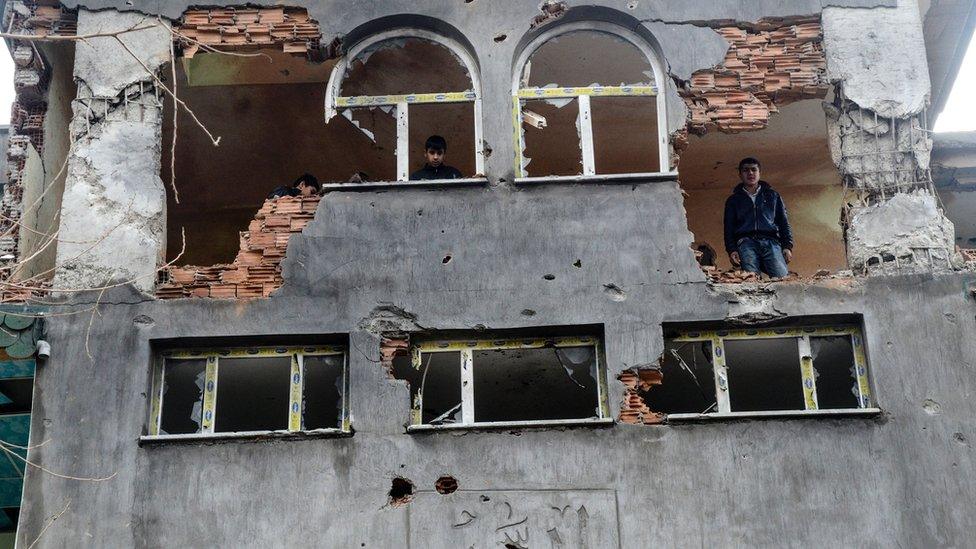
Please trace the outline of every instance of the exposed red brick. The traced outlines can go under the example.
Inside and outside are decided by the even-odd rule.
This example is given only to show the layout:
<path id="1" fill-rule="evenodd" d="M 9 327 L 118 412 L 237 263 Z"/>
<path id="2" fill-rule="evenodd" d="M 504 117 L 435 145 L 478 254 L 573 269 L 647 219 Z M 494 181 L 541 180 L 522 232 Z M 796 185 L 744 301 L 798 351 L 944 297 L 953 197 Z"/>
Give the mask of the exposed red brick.
<path id="1" fill-rule="evenodd" d="M 255 298 L 266 297 L 283 284 L 280 264 L 285 255 L 290 235 L 300 232 L 312 218 L 321 197 L 284 197 L 268 200 L 262 205 L 249 225 L 249 230 L 240 234 L 240 250 L 234 262 L 228 265 L 170 267 L 163 270 L 155 296 L 160 299 L 169 299 L 190 297 L 239 298 Z"/>
<path id="2" fill-rule="evenodd" d="M 380 363 L 391 378 L 393 377 L 393 362 L 395 358 L 400 357 L 408 356 L 409 352 L 409 339 L 406 335 L 401 337 L 382 337 L 380 347 Z"/>
<path id="3" fill-rule="evenodd" d="M 771 114 L 777 112 L 777 106 L 803 99 L 824 97 L 830 87 L 826 77 L 826 61 L 822 44 L 822 30 L 818 17 L 786 24 L 780 20 L 763 21 L 749 29 L 734 27 L 716 29 L 731 44 L 725 59 L 720 67 L 693 73 L 688 86 L 681 93 L 688 107 L 689 115 L 688 129 L 698 135 L 714 130 L 732 132 L 765 129 Z"/>
<path id="4" fill-rule="evenodd" d="M 227 7 L 189 10 L 185 12 L 183 19 L 175 28 L 182 36 L 177 42 L 182 46 L 185 57 L 192 57 L 202 46 L 226 50 L 280 46 L 285 53 L 304 55 L 318 48 L 321 36 L 318 23 L 310 18 L 305 9 L 277 7 L 261 8 L 242 8 Z"/>
<path id="5" fill-rule="evenodd" d="M 648 407 L 641 393 L 645 393 L 663 382 L 663 373 L 658 369 L 646 368 L 624 371 L 618 375 L 618 379 L 625 384 L 625 393 L 618 420 L 623 423 L 651 425 L 661 423 L 665 420 L 665 415 L 653 411 Z"/>

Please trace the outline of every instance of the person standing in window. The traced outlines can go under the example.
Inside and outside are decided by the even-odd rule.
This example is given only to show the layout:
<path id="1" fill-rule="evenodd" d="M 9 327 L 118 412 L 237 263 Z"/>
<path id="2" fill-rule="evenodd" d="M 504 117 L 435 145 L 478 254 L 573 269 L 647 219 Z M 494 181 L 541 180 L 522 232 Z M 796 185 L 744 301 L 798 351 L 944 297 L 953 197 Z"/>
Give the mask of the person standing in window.
<path id="1" fill-rule="evenodd" d="M 787 263 L 792 260 L 793 236 L 783 199 L 768 183 L 760 179 L 761 164 L 757 159 L 750 157 L 740 161 L 738 169 L 740 181 L 726 202 L 724 213 L 724 236 L 725 246 L 733 265 L 749 272 L 764 273 L 771 277 L 784 277 L 788 275 Z"/>
<path id="2" fill-rule="evenodd" d="M 410 181 L 425 180 L 455 179 L 462 178 L 462 174 L 458 169 L 444 164 L 444 160 L 446 155 L 447 144 L 446 139 L 438 135 L 432 135 L 426 140 L 425 147 L 425 164 L 423 168 L 410 175 Z"/>

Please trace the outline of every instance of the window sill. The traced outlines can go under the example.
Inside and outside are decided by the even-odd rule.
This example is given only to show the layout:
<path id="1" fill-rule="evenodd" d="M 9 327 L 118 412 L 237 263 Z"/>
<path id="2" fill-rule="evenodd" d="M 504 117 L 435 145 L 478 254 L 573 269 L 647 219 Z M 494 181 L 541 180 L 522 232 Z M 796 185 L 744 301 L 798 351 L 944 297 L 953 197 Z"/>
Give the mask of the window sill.
<path id="1" fill-rule="evenodd" d="M 588 427 L 611 426 L 615 421 L 611 418 L 588 418 L 584 419 L 554 420 L 487 422 L 468 424 L 456 424 L 434 425 L 423 424 L 407 426 L 407 433 L 418 433 L 459 430 L 484 430 L 507 429 L 540 428 L 581 427 Z"/>
<path id="2" fill-rule="evenodd" d="M 203 434 L 201 433 L 169 435 L 144 435 L 139 438 L 139 445 L 161 443 L 200 442 L 215 442 L 241 440 L 246 441 L 291 439 L 338 438 L 351 437 L 354 433 L 336 428 L 334 429 L 318 429 L 306 431 L 257 431 Z"/>
<path id="3" fill-rule="evenodd" d="M 323 192 L 348 191 L 361 191 L 394 190 L 404 188 L 412 188 L 429 189 L 449 187 L 462 187 L 483 186 L 488 184 L 488 179 L 484 177 L 476 177 L 472 178 L 450 179 L 411 181 L 400 181 L 366 182 L 361 183 L 349 182 L 322 184 Z"/>
<path id="4" fill-rule="evenodd" d="M 802 410 L 774 411 L 758 411 L 698 414 L 692 413 L 670 414 L 666 416 L 666 422 L 682 422 L 715 421 L 743 419 L 807 418 L 840 417 L 873 417 L 881 414 L 881 408 L 860 408 L 858 409 Z"/>
<path id="5" fill-rule="evenodd" d="M 575 183 L 586 183 L 597 184 L 604 183 L 611 184 L 618 183 L 623 184 L 646 183 L 677 180 L 678 172 L 654 172 L 652 173 L 638 173 L 591 175 L 559 176 L 525 177 L 515 179 L 515 184 L 522 185 L 556 184 Z"/>

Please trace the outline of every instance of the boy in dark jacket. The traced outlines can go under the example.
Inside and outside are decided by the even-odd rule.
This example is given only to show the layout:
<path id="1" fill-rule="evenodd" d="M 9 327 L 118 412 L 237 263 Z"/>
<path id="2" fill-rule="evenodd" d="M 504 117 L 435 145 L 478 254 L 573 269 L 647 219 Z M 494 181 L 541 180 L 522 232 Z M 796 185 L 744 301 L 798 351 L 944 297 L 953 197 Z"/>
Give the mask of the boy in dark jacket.
<path id="1" fill-rule="evenodd" d="M 760 162 L 754 158 L 746 158 L 739 162 L 739 175 L 741 183 L 737 185 L 726 202 L 724 216 L 724 239 L 726 249 L 734 266 L 739 266 L 743 270 L 757 273 L 763 272 L 772 277 L 784 277 L 788 275 L 787 265 L 792 259 L 792 250 L 794 243 L 785 205 L 780 195 L 767 183 L 760 179 Z"/>
<path id="2" fill-rule="evenodd" d="M 459 169 L 443 164 L 446 153 L 447 145 L 446 139 L 438 135 L 432 135 L 425 141 L 425 163 L 424 167 L 410 175 L 410 181 L 425 180 L 452 179 L 458 179 L 463 177 Z"/>

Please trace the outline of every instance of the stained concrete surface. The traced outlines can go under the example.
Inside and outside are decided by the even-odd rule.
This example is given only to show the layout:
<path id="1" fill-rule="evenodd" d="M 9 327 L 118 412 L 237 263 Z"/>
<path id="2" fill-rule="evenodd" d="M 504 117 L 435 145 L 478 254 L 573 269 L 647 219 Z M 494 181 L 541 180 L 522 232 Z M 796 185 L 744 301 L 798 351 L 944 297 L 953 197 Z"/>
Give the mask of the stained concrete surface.
<path id="1" fill-rule="evenodd" d="M 621 547 L 706 545 L 725 546 L 965 546 L 976 523 L 972 414 L 974 324 L 973 275 L 887 277 L 828 285 L 774 285 L 759 308 L 791 315 L 862 313 L 874 394 L 885 413 L 879 418 L 734 421 L 708 424 L 407 435 L 409 389 L 378 366 L 378 336 L 363 331 L 388 303 L 417 316 L 402 318 L 405 328 L 462 329 L 603 323 L 609 372 L 655 362 L 663 349 L 660 322 L 718 319 L 739 307 L 740 297 L 705 284 L 689 251 L 676 182 L 629 185 L 554 186 L 519 190 L 468 189 L 329 194 L 304 234 L 291 239 L 283 295 L 247 302 L 207 300 L 151 301 L 125 289 L 105 293 L 99 315 L 56 316 L 49 321 L 53 355 L 38 371 L 32 441 L 50 440 L 29 457 L 49 469 L 78 476 L 118 476 L 100 483 L 69 481 L 29 469 L 20 538 L 28 542 L 69 500 L 72 506 L 45 534 L 38 546 L 86 544 L 109 547 L 184 546 L 265 546 L 394 547 L 444 544 L 434 538 L 483 495 L 516 504 L 515 514 L 568 500 L 592 512 L 594 531 L 616 526 Z M 349 333 L 353 437 L 340 439 L 138 445 L 147 423 L 151 341 L 163 337 Z M 400 474 L 428 493 L 445 473 L 457 478 L 463 490 L 449 496 L 419 494 L 412 503 L 394 508 L 385 505 L 392 478 Z M 481 542 L 486 548 L 515 531 L 546 540 L 545 516 L 531 515 L 525 529 L 502 529 Z M 617 412 L 623 384 L 610 381 L 611 408 Z M 625 290 L 624 299 L 610 299 L 603 286 L 611 282 Z M 939 414 L 926 413 L 926 399 L 940 403 Z M 491 521 L 500 510 L 492 507 L 478 516 Z"/>

